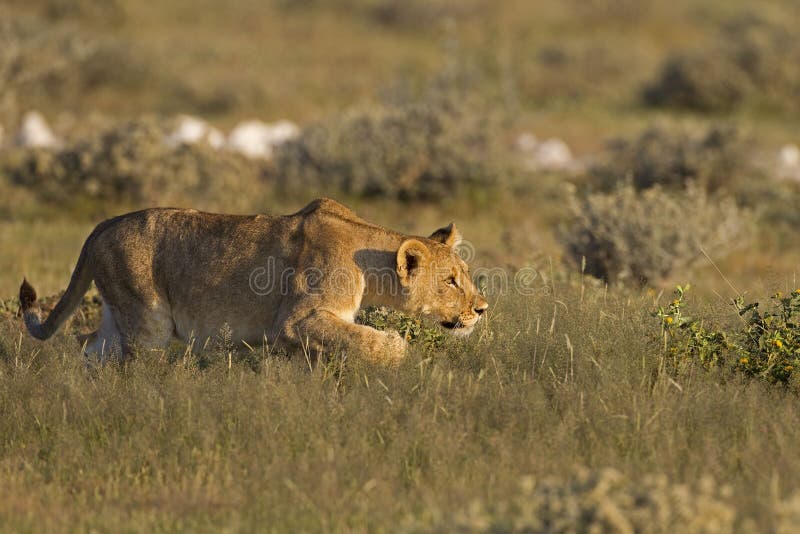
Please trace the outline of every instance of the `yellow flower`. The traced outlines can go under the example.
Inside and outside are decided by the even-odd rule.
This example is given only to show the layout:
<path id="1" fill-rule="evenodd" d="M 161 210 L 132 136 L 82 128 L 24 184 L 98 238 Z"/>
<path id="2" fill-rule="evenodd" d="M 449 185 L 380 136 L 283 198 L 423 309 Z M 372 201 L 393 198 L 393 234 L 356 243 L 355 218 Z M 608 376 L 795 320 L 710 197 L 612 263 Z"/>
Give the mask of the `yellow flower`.
<path id="1" fill-rule="evenodd" d="M 788 372 L 793 370 L 793 366 L 792 365 L 788 365 L 784 367 L 784 370 Z"/>
<path id="2" fill-rule="evenodd" d="M 800 288 L 796 289 L 795 289 L 793 293 L 796 294 L 800 295 Z"/>
<path id="3" fill-rule="evenodd" d="M 749 362 L 749 359 L 746 357 L 741 357 L 739 361 L 740 364 L 745 365 Z"/>
<path id="4" fill-rule="evenodd" d="M 673 300 L 671 304 L 674 306 L 678 306 L 680 304 L 680 300 L 676 299 L 674 300 Z"/>
<path id="5" fill-rule="evenodd" d="M 774 339 L 773 341 L 772 339 L 772 345 L 778 348 L 779 349 L 783 347 L 783 345 L 782 341 L 778 339 Z"/>
<path id="6" fill-rule="evenodd" d="M 674 320 L 671 316 L 668 316 L 664 318 L 664 322 L 669 325 L 670 324 L 672 324 Z"/>

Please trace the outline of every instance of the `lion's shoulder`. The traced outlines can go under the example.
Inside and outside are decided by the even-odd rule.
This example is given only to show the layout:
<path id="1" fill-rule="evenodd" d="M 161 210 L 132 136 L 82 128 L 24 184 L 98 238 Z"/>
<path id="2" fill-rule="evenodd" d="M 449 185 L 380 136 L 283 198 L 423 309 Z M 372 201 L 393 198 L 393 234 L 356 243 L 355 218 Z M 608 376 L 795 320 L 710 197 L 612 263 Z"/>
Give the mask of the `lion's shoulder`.
<path id="1" fill-rule="evenodd" d="M 352 220 L 355 222 L 363 222 L 354 211 L 335 200 L 328 198 L 320 198 L 312 201 L 296 213 L 297 216 L 308 217 L 316 215 L 325 214 L 333 215 L 339 218 Z"/>
<path id="2" fill-rule="evenodd" d="M 354 211 L 333 199 L 321 198 L 311 202 L 292 216 L 300 219 L 302 226 L 313 233 L 343 231 L 352 238 L 360 237 L 366 240 L 378 235 L 383 235 L 387 233 L 386 229 L 378 225 L 373 224 L 359 217 Z"/>

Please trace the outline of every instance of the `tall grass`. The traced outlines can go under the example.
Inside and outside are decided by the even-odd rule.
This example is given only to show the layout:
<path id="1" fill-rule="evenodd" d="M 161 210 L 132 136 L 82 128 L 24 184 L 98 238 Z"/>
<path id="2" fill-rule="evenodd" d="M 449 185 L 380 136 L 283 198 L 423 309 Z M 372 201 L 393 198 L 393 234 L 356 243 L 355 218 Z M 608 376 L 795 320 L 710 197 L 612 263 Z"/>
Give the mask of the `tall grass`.
<path id="1" fill-rule="evenodd" d="M 695 369 L 678 376 L 663 371 L 663 342 L 658 321 L 649 316 L 654 297 L 561 285 L 543 288 L 534 295 L 496 297 L 486 323 L 467 341 L 449 340 L 441 350 L 416 349 L 398 370 L 387 370 L 335 355 L 309 372 L 304 362 L 282 359 L 261 348 L 248 355 L 212 354 L 204 367 L 180 346 L 165 352 L 144 353 L 128 363 L 85 368 L 76 345 L 65 333 L 42 345 L 21 334 L 16 318 L 3 319 L 0 345 L 0 525 L 6 529 L 195 530 L 242 529 L 354 531 L 439 530 L 461 525 L 471 531 L 520 524 L 524 503 L 548 496 L 549 508 L 532 506 L 542 517 L 578 528 L 603 521 L 608 508 L 643 508 L 626 518 L 655 517 L 651 530 L 667 532 L 693 524 L 698 532 L 734 521 L 737 528 L 771 529 L 779 525 L 778 506 L 789 516 L 796 511 L 788 498 L 798 489 L 800 463 L 793 451 L 798 438 L 798 398 L 780 388 Z M 704 495 L 714 507 L 680 508 L 678 494 L 689 504 Z M 574 518 L 557 510 L 576 502 L 588 513 Z M 638 505 L 629 500 L 644 488 L 652 488 Z M 626 474 L 623 478 L 603 470 L 608 467 Z M 600 482 L 605 489 L 587 490 Z"/>

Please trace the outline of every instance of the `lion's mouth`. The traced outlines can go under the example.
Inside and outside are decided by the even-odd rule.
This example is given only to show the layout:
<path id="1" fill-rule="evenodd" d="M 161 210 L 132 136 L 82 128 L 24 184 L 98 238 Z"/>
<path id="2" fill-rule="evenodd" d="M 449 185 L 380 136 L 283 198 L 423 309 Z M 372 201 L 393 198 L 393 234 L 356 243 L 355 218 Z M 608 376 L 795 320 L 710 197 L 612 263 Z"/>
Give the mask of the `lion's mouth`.
<path id="1" fill-rule="evenodd" d="M 442 327 L 446 329 L 455 337 L 464 338 L 470 335 L 474 328 L 474 323 L 465 323 L 460 320 L 455 321 L 442 321 L 439 323 Z"/>

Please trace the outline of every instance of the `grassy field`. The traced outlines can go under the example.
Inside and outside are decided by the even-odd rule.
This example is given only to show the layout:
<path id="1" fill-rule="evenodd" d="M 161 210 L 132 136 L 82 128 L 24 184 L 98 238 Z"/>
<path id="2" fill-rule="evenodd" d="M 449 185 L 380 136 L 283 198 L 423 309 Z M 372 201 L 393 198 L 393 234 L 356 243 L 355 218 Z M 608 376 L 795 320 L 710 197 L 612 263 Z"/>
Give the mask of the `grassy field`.
<path id="1" fill-rule="evenodd" d="M 56 150 L 24 149 L 0 142 L 0 531 L 539 532 L 795 532 L 800 524 L 800 397 L 800 292 L 800 183 L 775 177 L 775 154 L 786 143 L 800 144 L 800 51 L 787 22 L 800 18 L 796 1 L 597 1 L 297 0 L 174 1 L 158 4 L 129 1 L 6 0 L 0 7 L 0 121 L 8 141 L 26 109 L 42 110 L 65 145 Z M 46 343 L 32 340 L 20 321 L 16 296 L 24 275 L 50 303 L 65 287 L 84 239 L 98 222 L 114 214 L 159 204 L 238 213 L 290 214 L 321 194 L 339 199 L 368 220 L 410 234 L 426 235 L 453 220 L 476 252 L 471 268 L 499 269 L 513 284 L 485 288 L 491 308 L 470 339 L 444 338 L 435 326 L 417 325 L 407 359 L 396 369 L 381 368 L 335 352 L 311 369 L 305 360 L 261 347 L 237 350 L 221 337 L 195 352 L 180 344 L 104 365 L 84 361 L 74 335 L 96 329 L 99 313 L 93 288 L 70 323 Z M 270 162 L 254 161 L 205 146 L 164 149 L 161 130 L 180 113 L 195 114 L 226 130 L 242 119 L 292 119 L 304 130 Z M 525 168 L 513 139 L 525 131 L 565 140 L 579 160 L 577 170 L 547 171 Z M 405 190 L 396 185 L 408 173 L 416 180 Z M 711 248 L 717 225 L 725 239 Z M 692 284 L 683 298 L 672 289 Z M 663 101 L 645 96 L 657 87 Z"/>
<path id="2" fill-rule="evenodd" d="M 158 530 L 188 529 L 373 531 L 506 528 L 536 520 L 548 525 L 571 524 L 581 531 L 593 523 L 624 532 L 620 516 L 638 528 L 661 530 L 724 531 L 733 526 L 761 531 L 792 525 L 798 511 L 789 499 L 798 489 L 800 466 L 795 454 L 798 405 L 797 395 L 763 383 L 699 369 L 677 376 L 669 374 L 658 320 L 650 316 L 655 297 L 615 294 L 565 283 L 538 287 L 535 295 L 496 297 L 490 319 L 467 342 L 449 341 L 434 351 L 417 348 L 397 371 L 335 358 L 309 372 L 303 363 L 279 358 L 262 350 L 230 357 L 222 348 L 201 360 L 177 347 L 166 353 L 143 354 L 128 364 L 85 369 L 74 341 L 64 334 L 43 346 L 21 335 L 13 317 L 3 320 L 2 355 L 2 521 L 7 530 L 62 528 Z"/>

